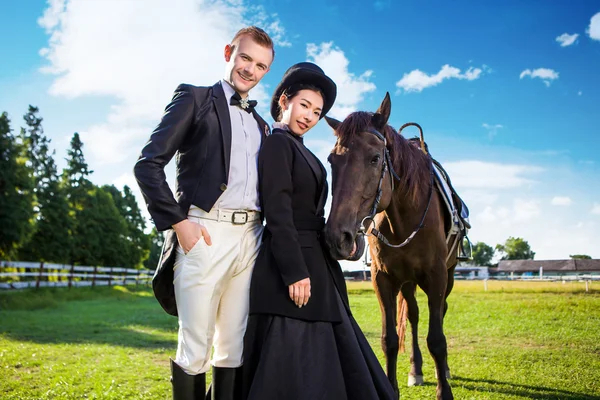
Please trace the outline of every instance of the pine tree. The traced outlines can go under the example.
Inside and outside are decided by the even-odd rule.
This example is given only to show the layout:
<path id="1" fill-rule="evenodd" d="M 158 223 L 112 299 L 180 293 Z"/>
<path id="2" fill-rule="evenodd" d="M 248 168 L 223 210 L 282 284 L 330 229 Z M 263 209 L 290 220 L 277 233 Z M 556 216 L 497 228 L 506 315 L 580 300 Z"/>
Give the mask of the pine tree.
<path id="1" fill-rule="evenodd" d="M 70 147 L 68 151 L 67 166 L 63 171 L 62 177 L 63 185 L 66 187 L 69 200 L 72 203 L 78 201 L 80 197 L 85 197 L 85 195 L 93 186 L 88 177 L 94 172 L 89 169 L 83 153 L 83 144 L 78 133 L 74 133 L 73 137 L 70 143 Z"/>
<path id="2" fill-rule="evenodd" d="M 69 215 L 69 209 L 65 193 L 60 183 L 56 165 L 53 157 L 55 152 L 50 153 L 49 145 L 51 141 L 45 135 L 41 124 L 43 119 L 38 116 L 39 109 L 30 105 L 28 111 L 23 117 L 28 128 L 21 129 L 21 140 L 24 145 L 23 154 L 27 164 L 31 167 L 35 181 L 35 216 L 33 234 L 29 241 L 20 248 L 19 257 L 24 260 L 41 261 L 64 263 L 69 263 L 70 220 Z"/>
<path id="3" fill-rule="evenodd" d="M 0 259 L 9 260 L 15 257 L 17 248 L 31 235 L 33 212 L 33 199 L 34 181 L 31 168 L 26 165 L 25 160 L 21 156 L 23 146 L 15 140 L 11 132 L 10 123 L 7 113 L 3 112 L 0 116 Z"/>
<path id="4" fill-rule="evenodd" d="M 92 198 L 94 186 L 87 177 L 92 173 L 89 169 L 83 153 L 83 144 L 78 133 L 74 133 L 68 152 L 67 166 L 63 171 L 61 181 L 61 187 L 64 191 L 69 207 L 69 218 L 71 230 L 71 237 L 69 251 L 72 264 L 96 265 L 97 255 L 93 252 L 98 250 L 98 236 L 104 233 L 94 230 L 93 224 L 96 220 L 86 220 L 91 210 L 85 210 L 86 207 L 93 207 L 95 199 Z"/>

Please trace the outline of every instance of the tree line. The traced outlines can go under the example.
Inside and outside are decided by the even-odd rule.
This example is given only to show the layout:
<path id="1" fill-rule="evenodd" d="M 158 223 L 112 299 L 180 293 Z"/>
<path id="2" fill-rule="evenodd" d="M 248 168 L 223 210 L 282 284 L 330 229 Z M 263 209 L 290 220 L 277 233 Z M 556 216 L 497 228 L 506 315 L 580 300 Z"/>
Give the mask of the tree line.
<path id="1" fill-rule="evenodd" d="M 500 256 L 500 260 L 521 260 L 534 259 L 535 254 L 532 250 L 528 242 L 522 238 L 509 237 L 503 244 L 498 244 L 494 247 L 491 246 L 483 242 L 477 242 L 472 249 L 472 259 L 471 263 L 475 265 L 486 266 L 492 266 L 492 260 L 496 254 Z M 590 255 L 578 254 L 570 255 L 570 257 L 574 259 L 591 259 Z"/>
<path id="2" fill-rule="evenodd" d="M 108 266 L 132 268 L 146 267 L 154 269 L 157 264 L 163 239 L 162 234 L 153 229 L 149 234 L 145 233 L 146 223 L 130 188 L 125 185 L 122 191 L 113 185 L 96 186 L 89 178 L 93 171 L 88 168 L 83 152 L 84 146 L 78 133 L 74 133 L 68 149 L 65 168 L 59 173 L 54 157 L 56 152 L 50 150 L 50 139 L 45 136 L 38 108 L 30 105 L 23 118 L 24 124 L 18 133 L 14 133 L 7 112 L 2 112 L 0 120 L 0 260 L 37 261 L 77 265 Z"/>

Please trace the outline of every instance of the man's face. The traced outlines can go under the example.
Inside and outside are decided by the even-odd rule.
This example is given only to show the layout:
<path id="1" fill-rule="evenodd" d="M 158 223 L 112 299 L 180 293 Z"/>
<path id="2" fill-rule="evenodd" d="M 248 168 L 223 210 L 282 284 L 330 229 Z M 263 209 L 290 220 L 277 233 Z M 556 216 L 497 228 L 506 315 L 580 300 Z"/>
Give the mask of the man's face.
<path id="1" fill-rule="evenodd" d="M 241 37 L 233 50 L 230 44 L 225 47 L 225 53 L 226 69 L 225 78 L 242 97 L 245 97 L 250 90 L 257 85 L 264 75 L 268 72 L 273 59 L 272 49 L 260 45 L 253 41 L 251 37 L 246 35 Z"/>

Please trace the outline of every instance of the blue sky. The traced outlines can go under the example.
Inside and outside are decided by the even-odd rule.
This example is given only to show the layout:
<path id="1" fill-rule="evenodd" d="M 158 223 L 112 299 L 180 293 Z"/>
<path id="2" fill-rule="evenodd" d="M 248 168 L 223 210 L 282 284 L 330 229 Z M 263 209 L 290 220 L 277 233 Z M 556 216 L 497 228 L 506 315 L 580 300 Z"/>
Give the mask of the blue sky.
<path id="1" fill-rule="evenodd" d="M 220 0 L 136 1 L 28 1 L 6 5 L 0 18 L 0 55 L 0 111 L 8 111 L 16 129 L 29 103 L 40 107 L 46 133 L 57 150 L 57 161 L 61 167 L 72 132 L 80 132 L 86 146 L 84 150 L 97 184 L 128 184 L 136 189 L 131 171 L 135 159 L 179 82 L 210 85 L 224 75 L 222 49 L 239 27 L 254 23 L 267 29 L 276 40 L 276 58 L 271 70 L 251 95 L 259 100 L 264 117 L 272 90 L 290 64 L 307 60 L 318 63 L 338 83 L 339 95 L 332 115 L 342 120 L 351 110 L 375 110 L 388 90 L 392 96 L 391 124 L 397 127 L 410 120 L 421 124 L 433 155 L 446 166 L 459 192 L 470 207 L 473 226 L 470 239 L 494 245 L 513 235 L 528 240 L 538 259 L 568 258 L 569 254 L 582 253 L 600 258 L 600 94 L 600 1 L 411 2 L 273 1 Z M 334 143 L 330 129 L 323 122 L 307 135 L 307 145 L 324 159 Z"/>

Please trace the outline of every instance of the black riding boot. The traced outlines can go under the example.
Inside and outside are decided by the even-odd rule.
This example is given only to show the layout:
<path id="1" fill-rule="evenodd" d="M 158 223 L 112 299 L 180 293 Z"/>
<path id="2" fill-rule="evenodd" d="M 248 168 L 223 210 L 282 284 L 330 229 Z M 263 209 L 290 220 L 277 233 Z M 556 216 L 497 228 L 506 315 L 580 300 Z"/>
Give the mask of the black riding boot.
<path id="1" fill-rule="evenodd" d="M 213 377 L 210 391 L 212 395 L 205 400 L 237 400 L 241 399 L 242 385 L 242 367 L 234 368 L 213 367 Z"/>
<path id="2" fill-rule="evenodd" d="M 171 359 L 171 377 L 173 400 L 204 400 L 205 396 L 205 374 L 191 375 L 187 374 L 180 366 Z"/>

